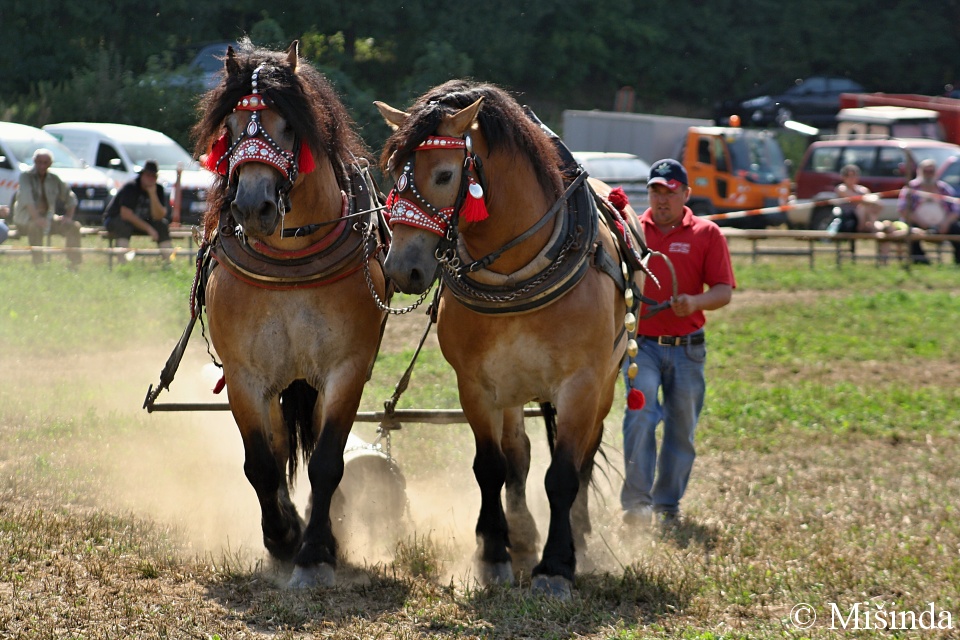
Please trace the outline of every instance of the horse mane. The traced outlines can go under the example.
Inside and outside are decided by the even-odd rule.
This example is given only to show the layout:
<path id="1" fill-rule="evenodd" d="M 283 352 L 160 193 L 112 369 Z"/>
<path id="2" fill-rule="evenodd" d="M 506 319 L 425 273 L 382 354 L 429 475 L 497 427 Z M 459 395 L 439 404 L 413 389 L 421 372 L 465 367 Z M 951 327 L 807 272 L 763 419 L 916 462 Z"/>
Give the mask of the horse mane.
<path id="1" fill-rule="evenodd" d="M 341 184 L 346 180 L 341 165 L 351 164 L 355 158 L 369 157 L 364 144 L 354 129 L 354 122 L 329 81 L 309 63 L 300 58 L 295 75 L 287 64 L 287 53 L 257 47 L 245 36 L 235 48 L 235 58 L 239 70 L 231 74 L 225 69 L 221 83 L 202 96 L 197 107 L 202 117 L 192 129 L 192 137 L 196 141 L 194 154 L 197 158 L 209 152 L 213 143 L 226 133 L 225 121 L 241 98 L 251 93 L 252 72 L 260 65 L 265 65 L 258 75 L 258 91 L 269 99 L 276 110 L 281 113 L 300 140 L 310 148 L 315 157 L 329 157 Z M 218 175 L 208 196 L 208 209 L 204 216 L 205 237 L 210 237 L 218 222 L 220 212 L 227 199 L 229 187 L 226 177 Z"/>
<path id="2" fill-rule="evenodd" d="M 465 79 L 455 79 L 435 87 L 420 97 L 407 111 L 410 117 L 388 138 L 380 160 L 380 168 L 388 175 L 394 167 L 401 166 L 414 151 L 417 145 L 436 131 L 445 115 L 452 114 L 472 104 L 482 97 L 483 101 L 477 117 L 480 129 L 492 154 L 500 152 L 525 156 L 535 169 L 538 182 L 545 193 L 558 197 L 563 193 L 563 181 L 561 171 L 561 159 L 555 146 L 542 129 L 529 118 L 514 98 L 501 88 L 491 83 L 480 83 Z"/>

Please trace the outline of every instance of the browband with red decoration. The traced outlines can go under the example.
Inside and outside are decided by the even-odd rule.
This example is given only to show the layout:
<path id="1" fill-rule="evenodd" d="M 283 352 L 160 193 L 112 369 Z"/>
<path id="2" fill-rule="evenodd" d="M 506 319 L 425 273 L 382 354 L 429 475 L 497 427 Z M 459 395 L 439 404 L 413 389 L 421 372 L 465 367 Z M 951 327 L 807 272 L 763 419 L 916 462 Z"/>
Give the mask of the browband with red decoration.
<path id="1" fill-rule="evenodd" d="M 296 152 L 286 151 L 276 143 L 263 127 L 260 121 L 259 112 L 270 108 L 266 97 L 259 94 L 258 83 L 262 65 L 254 70 L 251 80 L 252 93 L 244 96 L 237 103 L 233 111 L 246 111 L 253 112 L 247 126 L 236 142 L 231 145 L 229 135 L 225 133 L 212 146 L 204 162 L 204 166 L 215 173 L 226 176 L 231 180 L 238 167 L 248 162 L 258 162 L 270 165 L 276 169 L 292 184 L 300 173 L 308 173 L 315 168 L 315 161 L 308 146 L 302 143 L 296 146 Z"/>
<path id="2" fill-rule="evenodd" d="M 460 138 L 440 136 L 429 136 L 416 147 L 416 151 L 424 150 L 447 149 L 465 149 L 466 143 L 464 139 Z"/>

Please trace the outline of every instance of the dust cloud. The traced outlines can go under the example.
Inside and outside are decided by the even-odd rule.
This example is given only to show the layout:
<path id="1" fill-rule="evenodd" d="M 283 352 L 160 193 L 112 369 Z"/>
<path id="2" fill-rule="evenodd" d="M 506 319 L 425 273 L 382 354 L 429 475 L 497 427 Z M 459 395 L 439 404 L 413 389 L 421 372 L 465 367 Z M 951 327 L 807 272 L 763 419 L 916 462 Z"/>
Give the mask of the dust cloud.
<path id="1" fill-rule="evenodd" d="M 72 466 L 91 469 L 97 493 L 82 498 L 105 511 L 131 514 L 173 531 L 176 539 L 185 542 L 184 555 L 239 563 L 246 568 L 270 562 L 262 545 L 259 508 L 254 491 L 243 474 L 243 451 L 240 437 L 229 411 L 145 413 L 141 408 L 148 384 L 156 382 L 170 350 L 164 344 L 144 350 L 79 355 L 29 362 L 19 359 L 17 385 L 38 390 L 52 367 L 61 379 L 81 379 L 88 394 L 75 398 L 66 397 L 54 407 L 39 399 L 40 411 L 66 412 L 72 410 L 100 416 L 110 428 L 92 438 L 80 437 L 75 445 L 59 442 L 60 454 Z M 472 449 L 438 470 L 405 469 L 403 431 L 394 435 L 394 459 L 406 484 L 398 484 L 396 468 L 385 479 L 377 475 L 392 465 L 375 456 L 359 455 L 375 468 L 370 483 L 355 461 L 348 463 L 343 486 L 348 506 L 335 522 L 342 555 L 348 566 L 389 565 L 395 559 L 399 543 L 429 547 L 440 561 L 439 580 L 469 585 L 473 582 L 472 557 L 476 546 L 474 529 L 481 502 L 472 471 Z M 616 570 L 634 554 L 618 538 L 619 509 L 616 494 L 620 482 L 614 470 L 606 480 L 600 473 L 590 495 L 594 529 L 585 568 Z M 170 390 L 162 394 L 157 402 L 226 402 L 226 394 L 212 395 L 216 375 L 205 352 L 188 350 Z M 527 421 L 534 448 L 527 495 L 543 544 L 550 515 L 542 484 L 549 458 L 539 418 Z M 292 495 L 302 514 L 306 512 L 310 492 L 303 472 Z M 357 424 L 353 443 L 362 449 L 375 438 L 375 425 Z M 406 504 L 399 524 L 393 514 L 403 500 Z M 446 427 L 431 425 L 440 439 Z M 619 422 L 612 413 L 607 423 Z"/>

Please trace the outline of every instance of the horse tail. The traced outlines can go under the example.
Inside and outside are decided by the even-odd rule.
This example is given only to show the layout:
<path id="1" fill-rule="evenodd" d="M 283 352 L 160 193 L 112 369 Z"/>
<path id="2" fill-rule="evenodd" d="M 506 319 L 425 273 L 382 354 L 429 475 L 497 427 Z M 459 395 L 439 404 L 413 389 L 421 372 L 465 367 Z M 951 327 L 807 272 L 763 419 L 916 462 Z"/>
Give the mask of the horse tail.
<path id="1" fill-rule="evenodd" d="M 318 441 L 313 418 L 314 410 L 318 397 L 318 391 L 301 379 L 295 381 L 280 394 L 281 409 L 289 440 L 288 472 L 291 480 L 295 477 L 300 458 L 307 459 Z"/>
<path id="2" fill-rule="evenodd" d="M 551 403 L 547 402 L 539 403 L 546 430 L 549 449 L 552 457 L 554 451 L 557 434 L 556 409 Z"/>

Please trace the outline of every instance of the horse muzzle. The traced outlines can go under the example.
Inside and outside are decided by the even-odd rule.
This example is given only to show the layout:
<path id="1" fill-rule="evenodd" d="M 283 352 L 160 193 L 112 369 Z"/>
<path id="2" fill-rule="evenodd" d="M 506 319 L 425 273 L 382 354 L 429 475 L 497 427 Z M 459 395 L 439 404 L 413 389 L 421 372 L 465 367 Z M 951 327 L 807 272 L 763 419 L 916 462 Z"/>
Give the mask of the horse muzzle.
<path id="1" fill-rule="evenodd" d="M 429 288 L 439 274 L 439 262 L 435 255 L 439 237 L 431 232 L 404 225 L 396 225 L 393 230 L 393 235 L 388 253 L 384 262 L 384 271 L 401 292 L 413 294 L 421 294 Z"/>
<path id="2" fill-rule="evenodd" d="M 246 235 L 259 238 L 268 237 L 275 232 L 282 216 L 278 206 L 278 197 L 275 174 L 265 167 L 266 175 L 248 176 L 249 173 L 259 174 L 260 167 L 251 166 L 245 169 L 238 183 L 236 195 L 230 206 L 231 213 L 235 221 L 243 228 Z"/>

